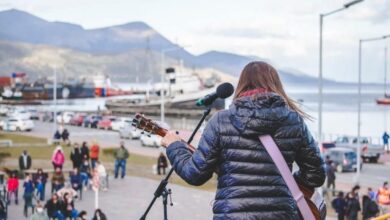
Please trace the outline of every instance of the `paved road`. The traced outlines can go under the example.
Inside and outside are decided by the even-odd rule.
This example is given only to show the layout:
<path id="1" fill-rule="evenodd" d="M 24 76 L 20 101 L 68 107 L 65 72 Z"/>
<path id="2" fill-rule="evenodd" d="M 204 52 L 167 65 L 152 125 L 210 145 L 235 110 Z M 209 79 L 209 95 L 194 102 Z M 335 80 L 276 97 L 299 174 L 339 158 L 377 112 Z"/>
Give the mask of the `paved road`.
<path id="1" fill-rule="evenodd" d="M 110 189 L 106 192 L 99 192 L 99 206 L 106 214 L 109 220 L 139 219 L 143 213 L 153 196 L 153 193 L 159 183 L 158 181 L 136 177 L 127 177 L 122 180 L 110 179 Z M 212 219 L 212 205 L 214 197 L 214 193 L 206 191 L 194 189 L 172 184 L 167 185 L 172 189 L 172 196 L 174 207 L 168 206 L 168 215 L 169 219 L 176 220 L 186 219 L 199 220 Z M 75 202 L 75 209 L 88 211 L 88 219 L 92 219 L 92 213 L 94 210 L 94 191 L 91 190 L 83 193 L 83 200 Z M 23 215 L 23 206 L 22 193 L 20 193 L 19 198 L 21 200 L 17 206 L 12 203 L 9 207 L 9 220 L 22 220 L 26 219 Z M 162 199 L 158 198 L 147 219 L 163 219 L 163 214 Z M 46 198 L 48 198 L 50 187 L 46 187 L 47 189 Z M 31 208 L 29 212 L 31 213 Z"/>

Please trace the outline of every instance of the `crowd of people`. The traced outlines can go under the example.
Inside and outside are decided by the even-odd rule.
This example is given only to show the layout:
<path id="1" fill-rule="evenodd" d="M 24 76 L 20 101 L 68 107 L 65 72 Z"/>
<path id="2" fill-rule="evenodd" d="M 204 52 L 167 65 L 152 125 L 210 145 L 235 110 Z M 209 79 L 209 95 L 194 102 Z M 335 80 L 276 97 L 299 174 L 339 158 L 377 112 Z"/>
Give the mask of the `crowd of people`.
<path id="1" fill-rule="evenodd" d="M 360 189 L 361 189 L 359 185 L 354 186 L 350 192 L 346 193 L 339 191 L 336 198 L 333 199 L 331 205 L 337 214 L 339 220 L 357 220 L 360 212 L 364 220 L 379 216 L 381 214 L 386 214 L 390 213 L 390 189 L 388 186 L 388 182 L 384 182 L 382 187 L 375 191 L 374 192 L 372 188 L 368 188 L 366 193 L 360 198 L 359 193 Z M 327 156 L 325 162 L 326 163 L 327 191 L 331 191 L 334 197 L 336 193 L 336 179 L 335 168 L 332 161 Z"/>
<path id="2" fill-rule="evenodd" d="M 72 219 L 82 220 L 87 219 L 87 215 L 86 211 L 78 210 L 75 203 L 78 200 L 82 200 L 83 192 L 89 189 L 108 191 L 108 177 L 106 169 L 103 164 L 99 161 L 100 152 L 100 148 L 97 142 L 93 142 L 89 148 L 87 142 L 83 142 L 81 146 L 77 143 L 73 144 L 69 157 L 73 169 L 68 171 L 64 169 L 66 158 L 63 148 L 59 144 L 54 150 L 51 159 L 53 171 L 45 171 L 40 168 L 35 171 L 31 172 L 32 158 L 25 149 L 19 158 L 19 170 L 10 171 L 8 175 L 7 184 L 7 206 L 14 202 L 17 206 L 19 203 L 19 177 L 24 176 L 22 197 L 24 202 L 23 214 L 27 219 L 30 215 L 32 220 L 38 220 L 55 219 L 59 220 Z M 121 142 L 120 147 L 114 151 L 115 163 L 115 178 L 118 178 L 120 169 L 120 176 L 123 180 L 126 174 L 126 162 L 130 155 L 123 142 Z M 102 210 L 96 209 L 92 220 L 103 220 L 107 219 Z M 45 195 L 47 183 L 51 182 L 51 197 L 45 202 Z M 0 209 L 0 220 L 2 220 L 2 214 Z M 48 173 L 52 173 L 50 179 Z M 31 215 L 28 214 L 31 207 Z M 98 184 L 93 181 L 98 180 Z M 69 171 L 69 174 L 64 174 Z"/>
<path id="3" fill-rule="evenodd" d="M 343 220 L 346 218 L 349 220 L 357 220 L 361 211 L 362 219 L 367 220 L 377 216 L 390 213 L 390 188 L 388 188 L 388 182 L 384 182 L 382 187 L 375 191 L 371 188 L 368 188 L 366 193 L 360 198 L 359 192 L 360 186 L 358 185 L 354 186 L 351 191 L 345 194 L 340 191 L 335 199 L 333 199 L 331 204 L 338 216 L 338 220 Z"/>

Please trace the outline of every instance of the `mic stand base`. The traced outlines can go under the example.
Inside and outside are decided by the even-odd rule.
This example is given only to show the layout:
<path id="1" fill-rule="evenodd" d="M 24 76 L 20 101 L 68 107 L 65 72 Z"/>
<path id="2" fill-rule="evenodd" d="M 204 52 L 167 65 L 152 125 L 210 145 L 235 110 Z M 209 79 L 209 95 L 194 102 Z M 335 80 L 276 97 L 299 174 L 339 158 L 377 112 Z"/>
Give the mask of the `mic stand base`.
<path id="1" fill-rule="evenodd" d="M 150 203 L 146 210 L 140 219 L 141 220 L 146 220 L 146 217 L 158 197 L 163 196 L 164 216 L 164 220 L 168 220 L 167 217 L 167 198 L 171 193 L 171 189 L 167 190 L 166 187 L 168 183 L 168 181 L 174 170 L 172 167 L 166 176 L 163 180 L 162 180 L 154 193 L 154 197 Z M 202 117 L 195 128 L 187 142 L 187 145 L 191 143 L 196 133 L 197 132 L 207 116 L 209 115 L 211 111 L 211 107 L 206 107 L 208 108 L 204 110 Z"/>

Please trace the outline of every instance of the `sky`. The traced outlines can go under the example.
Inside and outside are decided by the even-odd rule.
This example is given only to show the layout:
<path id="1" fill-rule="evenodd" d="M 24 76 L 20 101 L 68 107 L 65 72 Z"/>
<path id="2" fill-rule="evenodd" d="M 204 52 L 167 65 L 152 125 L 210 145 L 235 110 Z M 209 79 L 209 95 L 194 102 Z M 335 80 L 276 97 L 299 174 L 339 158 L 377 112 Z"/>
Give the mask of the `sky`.
<path id="1" fill-rule="evenodd" d="M 0 11 L 12 8 L 23 10 L 50 21 L 63 21 L 81 25 L 87 29 L 103 27 L 137 21 L 144 21 L 154 28 L 170 40 L 181 45 L 190 45 L 186 49 L 196 55 L 212 50 L 216 50 L 247 55 L 252 55 L 269 60 L 279 69 L 293 69 L 318 77 L 319 53 L 319 14 L 328 12 L 342 7 L 349 0 L 240 0 L 136 0 L 0 0 Z M 324 77 L 340 81 L 358 81 L 358 40 L 390 34 L 390 0 L 366 0 L 338 13 L 325 17 L 323 41 L 324 48 L 323 59 L 323 71 Z M 384 76 L 384 46 L 389 47 L 388 61 L 390 61 L 390 39 L 380 41 L 363 43 L 362 70 L 364 82 L 383 82 Z M 390 63 L 388 67 L 390 73 Z"/>

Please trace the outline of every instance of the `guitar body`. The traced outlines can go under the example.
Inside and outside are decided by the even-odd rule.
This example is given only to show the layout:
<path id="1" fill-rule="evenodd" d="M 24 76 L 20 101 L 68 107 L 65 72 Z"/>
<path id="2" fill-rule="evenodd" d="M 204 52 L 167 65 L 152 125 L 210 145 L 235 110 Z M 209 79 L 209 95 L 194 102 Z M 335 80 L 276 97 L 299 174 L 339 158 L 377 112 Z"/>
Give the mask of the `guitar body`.
<path id="1" fill-rule="evenodd" d="M 304 186 L 297 181 L 297 183 L 300 189 L 303 194 L 305 199 L 309 206 L 316 220 L 325 220 L 326 218 L 326 206 L 325 202 L 323 198 L 318 191 L 310 189 L 309 188 Z"/>

